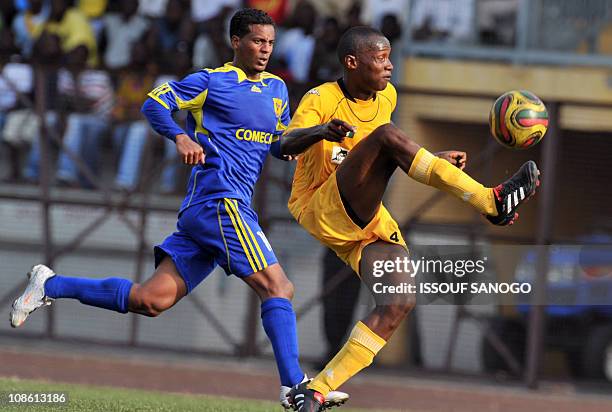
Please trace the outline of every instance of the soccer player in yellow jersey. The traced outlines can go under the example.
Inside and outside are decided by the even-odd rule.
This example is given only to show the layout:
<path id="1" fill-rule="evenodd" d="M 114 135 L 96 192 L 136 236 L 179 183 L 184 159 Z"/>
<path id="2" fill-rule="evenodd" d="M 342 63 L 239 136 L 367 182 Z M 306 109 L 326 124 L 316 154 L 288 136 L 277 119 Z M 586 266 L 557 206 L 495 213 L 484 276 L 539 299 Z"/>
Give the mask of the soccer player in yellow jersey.
<path id="1" fill-rule="evenodd" d="M 433 154 L 421 147 L 391 123 L 391 115 L 396 106 L 397 94 L 390 80 L 393 67 L 389 59 L 391 49 L 389 41 L 378 31 L 368 27 L 355 27 L 345 33 L 338 43 L 338 56 L 344 68 L 343 77 L 335 82 L 326 83 L 311 90 L 304 96 L 284 136 L 281 150 L 284 155 L 295 155 L 300 153 L 289 202 L 289 209 L 298 222 L 312 235 L 330 248 L 359 274 L 362 281 L 370 288 L 376 282 L 393 285 L 406 280 L 404 273 L 388 273 L 376 279 L 373 274 L 373 262 L 408 258 L 408 250 L 398 225 L 381 202 L 391 175 L 399 168 L 417 181 L 443 190 L 472 205 L 494 224 L 503 225 L 513 224 L 517 216 L 515 209 L 536 191 L 539 173 L 534 161 L 526 162 L 512 178 L 494 188 L 487 188 L 463 172 L 466 160 L 465 152 L 452 151 Z M 362 369 L 367 367 L 414 305 L 414 297 L 395 294 L 381 302 L 375 295 L 376 308 L 354 327 L 346 344 L 313 381 L 295 386 L 287 396 L 295 409 L 302 412 L 320 411 L 326 393 L 337 388 Z"/>

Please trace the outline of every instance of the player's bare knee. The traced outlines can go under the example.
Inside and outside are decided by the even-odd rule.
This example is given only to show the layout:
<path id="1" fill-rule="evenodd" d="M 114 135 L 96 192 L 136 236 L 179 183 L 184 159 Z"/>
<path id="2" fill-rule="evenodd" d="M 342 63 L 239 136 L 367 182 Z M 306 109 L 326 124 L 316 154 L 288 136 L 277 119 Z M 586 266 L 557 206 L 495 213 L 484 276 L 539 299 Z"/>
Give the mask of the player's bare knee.
<path id="1" fill-rule="evenodd" d="M 262 301 L 276 297 L 285 298 L 291 300 L 294 294 L 294 289 L 293 285 L 282 269 L 277 263 L 268 267 L 264 270 L 256 273 L 243 279 L 258 295 Z"/>
<path id="2" fill-rule="evenodd" d="M 407 135 L 393 124 L 389 123 L 377 128 L 374 133 L 383 145 L 392 149 L 399 147 L 406 143 L 409 139 Z"/>
<path id="3" fill-rule="evenodd" d="M 144 300 L 142 307 L 146 316 L 152 317 L 156 317 L 171 307 L 167 299 L 156 297 Z"/>
<path id="4" fill-rule="evenodd" d="M 292 301 L 294 294 L 294 284 L 286 278 L 284 279 L 276 281 L 271 283 L 268 290 L 269 297 L 278 297 L 287 299 Z"/>
<path id="5" fill-rule="evenodd" d="M 372 135 L 379 136 L 387 136 L 396 133 L 401 130 L 391 123 L 387 123 L 380 126 L 375 129 L 372 133 Z"/>
<path id="6" fill-rule="evenodd" d="M 174 302 L 170 297 L 156 295 L 150 292 L 145 288 L 138 285 L 132 296 L 131 295 L 132 300 L 131 309 L 135 312 L 150 317 L 156 317 L 172 306 Z"/>
<path id="7" fill-rule="evenodd" d="M 151 305 L 146 305 L 148 306 L 143 306 L 143 310 L 141 313 L 146 316 L 149 317 L 156 317 L 158 316 L 163 312 L 158 310 L 153 306 Z"/>
<path id="8" fill-rule="evenodd" d="M 372 134 L 380 141 L 382 145 L 392 153 L 402 152 L 407 153 L 413 157 L 415 156 L 420 147 L 417 143 L 412 140 L 407 134 L 393 124 L 392 123 L 388 123 L 377 128 Z"/>

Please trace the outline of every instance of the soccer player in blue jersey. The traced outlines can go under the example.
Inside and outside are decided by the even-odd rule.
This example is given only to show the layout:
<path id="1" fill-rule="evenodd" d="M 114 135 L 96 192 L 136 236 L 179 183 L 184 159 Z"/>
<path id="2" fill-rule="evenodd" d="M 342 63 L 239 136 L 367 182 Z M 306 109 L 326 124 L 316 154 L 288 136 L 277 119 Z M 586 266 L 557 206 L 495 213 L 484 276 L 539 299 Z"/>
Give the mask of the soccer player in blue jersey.
<path id="1" fill-rule="evenodd" d="M 174 305 L 206 278 L 217 265 L 245 281 L 260 297 L 263 326 L 273 346 L 281 381 L 281 403 L 289 408 L 285 395 L 291 387 L 304 381 L 306 377 L 299 365 L 295 314 L 292 307 L 293 285 L 287 278 L 258 223 L 257 215 L 250 207 L 253 190 L 268 152 L 282 159 L 279 137 L 289 122 L 288 91 L 282 79 L 264 71 L 272 52 L 275 36 L 274 23 L 266 13 L 253 9 L 242 9 L 233 16 L 230 26 L 231 43 L 234 51 L 234 61 L 216 69 L 201 70 L 177 82 L 166 83 L 152 91 L 141 109 L 156 132 L 174 141 L 182 161 L 193 166 L 187 193 L 179 211 L 177 230 L 154 249 L 156 271 L 141 285 L 122 278 L 90 279 L 60 276 L 44 265 L 35 265 L 29 274 L 29 283 L 23 294 L 12 305 L 11 326 L 19 327 L 34 310 L 59 298 L 74 298 L 85 304 L 124 313 L 132 312 L 148 316 L 157 316 Z M 170 114 L 178 110 L 189 111 L 185 131 L 175 123 Z M 328 405 L 335 405 L 346 401 L 348 395 L 335 391 L 327 397 Z"/>

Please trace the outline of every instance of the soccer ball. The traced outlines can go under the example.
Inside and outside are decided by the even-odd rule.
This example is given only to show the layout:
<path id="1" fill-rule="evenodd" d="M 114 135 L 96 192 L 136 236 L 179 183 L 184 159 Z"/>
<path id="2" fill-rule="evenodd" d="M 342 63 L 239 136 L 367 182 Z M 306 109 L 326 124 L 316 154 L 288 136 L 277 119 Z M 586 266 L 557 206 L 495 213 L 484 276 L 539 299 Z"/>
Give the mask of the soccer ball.
<path id="1" fill-rule="evenodd" d="M 549 121 L 547 109 L 541 100 L 531 92 L 523 90 L 518 91 L 514 90 L 505 93 L 498 98 L 493 105 L 490 111 L 489 118 L 489 124 L 492 135 L 499 143 L 509 148 L 516 149 L 525 149 L 533 146 L 539 142 L 544 136 L 547 130 Z"/>

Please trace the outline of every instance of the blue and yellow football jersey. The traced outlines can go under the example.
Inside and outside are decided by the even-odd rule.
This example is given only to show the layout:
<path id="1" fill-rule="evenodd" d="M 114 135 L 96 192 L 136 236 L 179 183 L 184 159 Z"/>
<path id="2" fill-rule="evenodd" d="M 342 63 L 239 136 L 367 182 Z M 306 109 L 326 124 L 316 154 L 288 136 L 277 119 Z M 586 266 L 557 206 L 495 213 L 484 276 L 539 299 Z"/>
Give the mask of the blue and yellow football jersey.
<path id="1" fill-rule="evenodd" d="M 280 156 L 280 136 L 290 121 L 287 88 L 281 78 L 263 71 L 258 81 L 249 80 L 241 69 L 228 63 L 218 69 L 205 69 L 189 75 L 180 81 L 164 83 L 148 94 L 150 98 L 143 107 L 143 111 L 157 132 L 171 139 L 183 131 L 174 124 L 160 124 L 160 116 L 151 116 L 152 105 L 165 107 L 167 113 L 179 110 L 189 110 L 185 132 L 202 146 L 206 154 L 205 163 L 194 167 L 189 181 L 187 194 L 181 207 L 181 211 L 190 206 L 210 199 L 235 198 L 250 204 L 255 184 L 261 172 L 267 153 L 272 150 L 273 155 Z"/>

